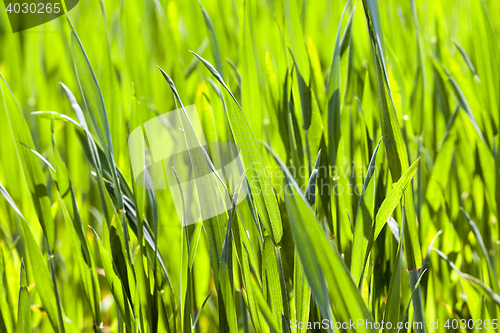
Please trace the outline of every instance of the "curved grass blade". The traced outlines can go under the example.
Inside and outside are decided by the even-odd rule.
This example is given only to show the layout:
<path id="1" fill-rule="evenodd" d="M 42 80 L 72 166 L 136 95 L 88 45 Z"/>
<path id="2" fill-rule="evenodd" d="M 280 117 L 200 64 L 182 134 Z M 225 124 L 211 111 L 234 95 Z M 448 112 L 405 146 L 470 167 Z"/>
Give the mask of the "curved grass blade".
<path id="1" fill-rule="evenodd" d="M 51 120 L 52 119 L 64 121 L 68 122 L 78 127 L 82 126 L 76 121 L 67 115 L 52 111 L 35 111 L 30 113 L 32 114 L 30 115 L 34 115 Z"/>
<path id="2" fill-rule="evenodd" d="M 71 91 L 64 83 L 60 82 L 59 82 L 67 98 L 70 103 L 73 110 L 74 111 L 77 118 L 79 124 L 83 129 L 87 130 L 89 129 L 85 118 L 83 112 L 76 99 Z"/>
<path id="3" fill-rule="evenodd" d="M 41 154 L 37 151 L 31 148 L 24 144 L 25 143 L 20 142 L 21 146 L 22 145 L 29 150 L 39 158 L 49 169 L 55 173 L 56 171 L 49 161 Z"/>
<path id="4" fill-rule="evenodd" d="M 468 279 L 465 273 L 461 272 L 456 266 L 448 257 L 447 255 L 437 249 L 433 248 L 432 249 L 441 259 L 447 262 L 450 267 L 457 273 L 464 283 L 462 283 L 462 288 L 467 298 L 467 302 L 473 305 L 478 305 L 477 301 L 482 299 L 476 289 L 474 289 L 471 283 Z M 480 318 L 481 315 L 476 308 L 471 307 L 471 317 L 474 319 Z M 487 294 L 485 288 L 484 290 L 480 285 L 479 292 L 483 294 L 483 296 L 487 298 L 491 296 Z M 471 281 L 474 283 L 475 281 Z"/>
<path id="5" fill-rule="evenodd" d="M 487 143 L 483 135 L 481 130 L 478 125 L 473 112 L 462 90 L 453 76 L 434 55 L 431 55 L 434 66 L 438 71 L 442 71 L 445 75 L 451 86 L 459 102 L 462 109 L 464 110 L 472 125 L 476 131 L 479 137 L 483 142 L 487 144 Z"/>
<path id="6" fill-rule="evenodd" d="M 178 103 L 180 104 L 182 111 L 178 111 L 181 119 L 187 146 L 189 150 L 190 158 L 193 168 L 195 183 L 200 201 L 201 215 L 203 220 L 207 221 L 205 227 L 209 241 L 212 268 L 216 284 L 218 284 L 218 278 L 220 253 L 223 245 L 223 224 L 222 217 L 215 213 L 215 207 L 219 204 L 216 185 L 214 178 L 199 177 L 199 175 L 205 175 L 210 174 L 210 168 L 203 153 L 204 149 L 201 145 L 195 133 L 183 104 L 172 80 L 161 68 L 159 68 L 163 76 L 169 85 Z"/>
<path id="7" fill-rule="evenodd" d="M 383 38 L 379 22 L 378 4 L 373 0 L 363 0 L 363 4 L 369 33 L 376 72 L 379 106 L 379 115 L 388 162 L 393 182 L 398 181 L 404 172 L 409 166 L 406 144 L 401 131 L 389 84 L 388 74 L 385 62 L 383 48 Z M 405 237 L 404 248 L 408 269 L 415 269 L 421 266 L 421 256 L 420 243 L 418 239 L 417 222 L 413 201 L 412 187 L 408 186 L 405 193 L 407 211 L 406 214 L 407 227 L 405 230 Z M 423 320 L 423 314 L 421 318 L 417 318 L 419 322 Z M 418 311 L 420 314 L 424 311 Z"/>
<path id="8" fill-rule="evenodd" d="M 472 284 L 476 286 L 482 294 L 490 300 L 494 302 L 499 306 L 500 306 L 500 296 L 492 289 L 488 286 L 482 281 L 476 278 L 475 277 L 465 273 L 462 273 L 462 276 L 468 281 Z"/>
<path id="9" fill-rule="evenodd" d="M 305 197 L 311 207 L 313 207 L 315 203 L 316 189 L 316 182 L 320 166 L 321 156 L 321 149 L 318 153 L 314 168 L 311 173 L 307 186 L 305 193 Z"/>
<path id="10" fill-rule="evenodd" d="M 199 317 L 205 305 L 210 298 L 210 297 L 214 291 L 214 289 L 212 289 L 206 297 L 202 303 L 198 311 L 198 313 L 196 317 L 193 322 L 192 329 L 195 330 L 196 328 L 197 323 L 199 319 Z"/>
<path id="11" fill-rule="evenodd" d="M 405 141 L 402 135 L 389 83 L 388 74 L 385 63 L 383 47 L 383 36 L 379 22 L 380 18 L 378 8 L 378 3 L 373 0 L 363 0 L 363 4 L 372 48 L 372 52 L 376 71 L 379 106 L 379 115 L 389 167 L 393 182 L 400 178 L 404 170 L 408 169 L 409 161 L 409 157 Z M 407 186 L 405 193 L 406 206 L 410 208 L 406 212 L 407 229 L 405 228 L 404 240 L 403 244 L 408 269 L 416 274 L 422 263 L 420 243 L 418 237 L 418 228 L 413 199 L 412 186 Z M 414 298 L 415 321 L 423 325 L 425 321 L 421 300 L 420 290 L 418 288 Z M 410 279 L 410 287 L 415 288 L 414 279 Z M 417 329 L 417 333 L 425 332 L 421 329 Z"/>
<path id="12" fill-rule="evenodd" d="M 296 246 L 303 269 L 323 318 L 329 320 L 333 320 L 330 300 L 335 300 L 335 307 L 341 318 L 350 318 L 354 321 L 361 319 L 370 320 L 371 316 L 346 267 L 336 247 L 331 244 L 325 236 L 317 220 L 310 207 L 295 186 L 289 184 L 285 199 L 291 227 Z M 367 327 L 358 328 L 358 332 L 371 332 Z"/>
<path id="13" fill-rule="evenodd" d="M 471 31 L 474 37 L 472 39 L 474 47 L 474 53 L 477 67 L 477 71 L 482 83 L 481 88 L 478 92 L 486 112 L 490 114 L 493 121 L 495 132 L 499 125 L 500 120 L 499 103 L 499 88 L 500 81 L 497 74 L 500 64 L 500 48 L 492 20 L 486 3 L 482 0 L 473 0 L 469 2 L 470 23 Z"/>
<path id="14" fill-rule="evenodd" d="M 121 187 L 118 179 L 114 156 L 113 147 L 108 119 L 100 87 L 89 60 L 81 42 L 67 14 L 67 18 L 72 30 L 71 35 L 71 45 L 76 74 L 82 95 L 86 106 L 100 142 L 103 145 L 106 158 L 111 174 L 115 192 L 118 208 L 118 212 L 121 217 L 123 231 L 126 243 L 125 246 L 129 262 L 132 263 L 129 245 L 129 237 L 123 210 L 124 206 L 121 191 Z M 99 177 L 99 182 L 102 182 L 99 170 L 97 170 Z M 73 101 L 70 101 L 73 107 Z M 101 194 L 102 197 L 102 190 L 100 190 Z"/>
<path id="15" fill-rule="evenodd" d="M 481 83 L 481 81 L 478 75 L 477 74 L 476 70 L 469 57 L 466 50 L 461 46 L 459 42 L 454 39 L 452 39 L 453 42 L 459 51 L 463 58 L 465 62 L 469 68 L 475 79 L 478 83 Z"/>
<path id="16" fill-rule="evenodd" d="M 500 293 L 500 288 L 494 265 L 487 250 L 482 237 L 478 228 L 465 209 L 461 206 L 461 210 L 467 219 L 474 235 L 479 245 L 486 260 L 490 276 L 492 287 L 497 294 Z"/>
<path id="17" fill-rule="evenodd" d="M 248 169 L 247 175 L 250 185 L 252 196 L 259 215 L 262 220 L 265 227 L 273 236 L 273 241 L 277 244 L 280 242 L 283 232 L 278 205 L 271 182 L 267 173 L 262 156 L 258 148 L 257 143 L 249 124 L 242 109 L 219 73 L 215 70 L 211 64 L 197 54 L 195 54 L 211 73 L 222 85 L 226 89 L 227 93 L 223 91 L 225 104 L 227 107 L 227 114 L 235 142 L 241 150 L 244 167 Z M 229 94 L 240 110 L 235 109 L 227 94 Z"/>
<path id="18" fill-rule="evenodd" d="M 104 146 L 106 155 L 110 162 L 110 163 L 114 160 L 110 129 L 103 99 L 98 82 L 82 44 L 74 29 L 71 34 L 71 41 L 73 57 L 75 65 L 75 69 L 84 101 L 97 134 L 98 139 Z"/>
<path id="19" fill-rule="evenodd" d="M 411 303 L 414 295 L 417 290 L 419 290 L 419 287 L 421 282 L 424 275 L 427 271 L 427 269 L 424 269 L 420 275 L 416 284 L 413 290 L 407 306 L 402 320 L 401 321 L 402 325 L 403 324 L 402 328 L 397 333 L 404 332 L 405 329 L 404 328 L 406 324 L 408 321 L 408 314 Z"/>
<path id="20" fill-rule="evenodd" d="M 100 144 L 94 140 L 88 129 L 84 115 L 72 92 L 62 83 L 60 83 L 74 111 L 80 125 L 77 129 L 77 136 L 86 157 L 98 172 L 102 169 L 103 176 L 108 179 L 106 188 L 110 196 L 114 197 L 115 193 L 114 187 L 108 182 L 113 178 L 109 166 L 106 162 L 106 156 Z M 125 215 L 133 232 L 137 235 L 139 234 L 139 225 L 136 212 L 136 205 L 135 198 L 119 168 L 117 168 L 118 178 L 121 185 L 122 192 L 122 198 L 125 210 Z M 147 223 L 144 222 L 142 231 L 147 245 L 152 251 L 155 251 L 155 247 L 154 233 L 150 229 Z M 166 277 L 171 290 L 173 290 L 170 278 L 163 258 L 160 252 L 157 252 L 157 258 Z M 104 211 L 106 206 L 104 203 L 103 208 Z M 117 205 L 117 201 L 115 197 L 115 204 Z M 99 187 L 102 182 L 98 182 Z"/>
<path id="21" fill-rule="evenodd" d="M 29 147 L 34 147 L 34 143 L 27 123 L 23 116 L 21 109 L 1 72 L 0 73 L 1 80 L 0 85 L 0 95 L 2 99 L 1 105 L 3 106 L 6 112 L 17 153 L 27 187 L 29 191 L 31 200 L 40 223 L 43 230 L 51 251 L 53 251 L 55 246 L 55 229 L 51 209 L 51 205 L 42 169 L 38 158 L 25 148 L 20 146 L 22 142 Z M 11 99 L 4 95 L 4 91 L 3 85 L 10 91 Z"/>
<path id="22" fill-rule="evenodd" d="M 424 270 L 428 269 L 430 262 L 430 255 L 434 244 L 437 239 L 443 232 L 442 230 L 439 230 L 433 238 L 429 244 L 429 247 L 428 245 L 426 256 L 423 262 L 422 269 Z"/>
<path id="23" fill-rule="evenodd" d="M 124 241 L 125 252 L 128 260 L 129 266 L 132 266 L 132 257 L 130 247 L 130 243 L 120 182 L 118 180 L 117 171 L 114 156 L 113 147 L 108 119 L 104 102 L 100 87 L 89 60 L 81 42 L 70 20 L 68 15 L 66 16 L 71 27 L 71 45 L 76 74 L 82 95 L 99 140 L 103 146 L 106 157 L 106 162 L 109 166 L 112 181 L 114 185 L 114 190 L 118 208 L 117 213 L 120 218 Z M 102 182 L 104 183 L 100 170 L 96 168 L 102 204 L 107 201 L 104 197 Z M 109 212 L 105 212 L 107 216 L 108 227 L 110 225 Z"/>
<path id="24" fill-rule="evenodd" d="M 159 68 L 163 76 L 169 85 L 174 95 L 176 100 L 181 106 L 178 113 L 181 121 L 190 159 L 192 165 L 195 184 L 198 196 L 201 214 L 209 244 L 210 264 L 216 288 L 218 294 L 222 293 L 221 288 L 226 287 L 220 282 L 221 253 L 224 241 L 224 225 L 223 214 L 216 213 L 219 203 L 219 193 L 217 185 L 213 175 L 206 150 L 201 145 L 198 139 L 172 79 L 160 68 Z M 226 316 L 226 314 L 222 297 L 219 297 L 219 330 L 226 331 L 229 327 L 227 325 L 232 324 L 231 331 L 235 326 L 231 323 L 232 319 Z M 209 175 L 209 177 L 204 177 L 204 175 Z M 228 312 L 228 316 L 233 315 Z"/>

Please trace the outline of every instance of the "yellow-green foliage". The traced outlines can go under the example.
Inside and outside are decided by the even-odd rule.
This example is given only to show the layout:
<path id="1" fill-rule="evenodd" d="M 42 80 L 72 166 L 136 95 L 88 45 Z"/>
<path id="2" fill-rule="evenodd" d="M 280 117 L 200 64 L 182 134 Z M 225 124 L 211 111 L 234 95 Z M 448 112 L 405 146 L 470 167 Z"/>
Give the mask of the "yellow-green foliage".
<path id="1" fill-rule="evenodd" d="M 0 332 L 303 332 L 322 321 L 321 331 L 334 332 L 347 321 L 390 322 L 381 331 L 397 332 L 397 322 L 410 322 L 414 332 L 430 331 L 412 323 L 439 323 L 432 331 L 445 332 L 478 325 L 487 332 L 498 332 L 500 309 L 500 231 L 497 211 L 500 205 L 500 34 L 500 2 L 493 0 L 444 0 L 424 1 L 201 0 L 82 0 L 69 12 L 45 24 L 12 34 L 4 4 L 0 4 L 0 194 L 0 303 Z M 180 146 L 188 148 L 186 169 L 167 168 L 168 160 L 157 161 L 142 180 L 133 168 L 150 162 L 144 154 L 131 162 L 128 137 L 134 130 L 138 138 L 149 131 L 147 121 L 177 109 L 182 145 L 173 139 L 146 137 L 146 145 L 167 154 Z M 222 175 L 215 142 L 236 144 L 239 154 L 239 177 Z M 192 201 L 193 192 L 182 182 L 192 174 L 200 201 Z M 347 332 L 376 332 L 370 325 L 348 326 Z M 203 222 L 187 224 L 196 209 L 204 214 Z M 174 186 L 161 177 L 175 174 Z M 226 197 L 227 208 L 221 210 L 219 197 Z"/>

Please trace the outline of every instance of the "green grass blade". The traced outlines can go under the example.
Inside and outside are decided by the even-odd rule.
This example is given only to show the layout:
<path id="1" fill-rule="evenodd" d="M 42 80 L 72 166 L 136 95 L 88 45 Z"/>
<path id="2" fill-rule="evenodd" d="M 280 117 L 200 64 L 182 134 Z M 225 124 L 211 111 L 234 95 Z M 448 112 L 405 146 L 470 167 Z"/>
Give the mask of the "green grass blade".
<path id="1" fill-rule="evenodd" d="M 408 169 L 394 186 L 382 203 L 378 210 L 373 227 L 372 227 L 364 255 L 363 263 L 361 267 L 361 279 L 364 275 L 364 273 L 372 247 L 392 213 L 399 203 L 405 192 L 412 178 L 416 172 L 419 162 L 418 158 Z M 362 279 L 359 285 L 361 286 Z"/>
<path id="2" fill-rule="evenodd" d="M 285 202 L 295 243 L 305 275 L 311 287 L 311 291 L 319 307 L 323 319 L 332 319 L 330 299 L 335 299 L 336 308 L 342 318 L 350 318 L 354 321 L 358 319 L 371 320 L 371 316 L 337 248 L 331 244 L 324 234 L 317 219 L 295 180 L 288 169 L 278 156 L 269 145 L 262 143 L 274 158 L 285 174 L 288 187 L 285 191 Z M 366 331 L 362 327 L 359 331 Z"/>
<path id="3" fill-rule="evenodd" d="M 73 94 L 64 84 L 60 83 L 64 90 L 64 92 L 71 104 L 71 106 L 76 115 L 80 125 L 77 129 L 77 137 L 86 157 L 94 167 L 98 174 L 98 178 L 103 181 L 98 183 L 105 218 L 108 219 L 107 209 L 108 204 L 105 198 L 109 195 L 102 192 L 101 184 L 105 181 L 103 177 L 104 175 L 109 183 L 113 179 L 109 165 L 107 163 L 105 153 L 99 143 L 95 141 L 89 131 L 82 111 Z M 139 234 L 138 225 L 139 227 L 138 219 L 136 214 L 135 199 L 124 177 L 119 169 L 117 169 L 118 177 L 123 192 L 122 195 L 125 208 L 125 215 L 133 232 L 137 235 Z M 150 229 L 147 224 L 143 224 L 143 233 L 147 246 L 154 252 L 156 248 L 155 243 L 154 234 Z M 172 290 L 172 284 L 162 255 L 158 251 L 157 258 L 166 277 L 171 290 Z M 114 197 L 116 202 L 115 192 L 113 187 L 105 187 L 109 194 Z M 79 130 L 81 127 L 83 131 Z M 100 174 L 102 171 L 103 175 Z"/>
<path id="4" fill-rule="evenodd" d="M 194 57 L 187 67 L 184 73 L 184 76 L 187 78 L 192 74 L 196 67 L 199 62 Z M 196 52 L 198 54 L 202 55 L 209 43 L 209 39 L 207 38 L 205 38 L 198 48 Z"/>
<path id="5" fill-rule="evenodd" d="M 224 243 L 221 254 L 219 270 L 220 284 L 222 293 L 223 303 L 225 307 L 224 311 L 226 314 L 229 326 L 229 331 L 237 333 L 238 329 L 236 314 L 234 291 L 233 260 L 233 248 L 232 235 L 233 233 L 232 228 L 233 222 L 236 217 L 236 205 L 239 192 L 245 178 L 245 173 L 243 173 L 240 178 L 237 185 L 236 185 L 232 202 L 232 207 L 229 216 Z"/>
<path id="6" fill-rule="evenodd" d="M 401 280 L 402 252 L 402 246 L 404 239 L 403 233 L 405 225 L 404 220 L 404 206 L 402 207 L 403 215 L 402 213 L 403 219 L 400 236 L 399 237 L 399 243 L 396 256 L 394 259 L 394 265 L 392 269 L 392 273 L 391 277 L 388 291 L 387 302 L 384 313 L 384 322 L 388 323 L 392 323 L 391 329 L 386 327 L 382 332 L 396 332 L 398 323 L 400 318 L 401 287 Z"/>
<path id="7" fill-rule="evenodd" d="M 48 268 L 46 264 L 46 260 L 42 254 L 41 250 L 35 239 L 30 227 L 15 203 L 1 183 L 0 184 L 0 192 L 5 198 L 9 204 L 21 218 L 20 220 L 23 237 L 28 255 L 28 262 L 33 272 L 35 272 L 34 277 L 36 288 L 49 319 L 52 326 L 55 331 L 65 331 L 61 326 L 64 324 L 58 314 L 58 309 L 56 297 Z"/>
<path id="8" fill-rule="evenodd" d="M 287 41 L 290 47 L 293 52 L 304 81 L 308 83 L 310 78 L 310 66 L 304 39 L 302 26 L 299 15 L 299 10 L 297 7 L 297 2 L 292 0 L 286 0 L 285 9 L 285 17 L 287 28 Z"/>
<path id="9" fill-rule="evenodd" d="M 499 306 L 500 306 L 500 296 L 492 289 L 488 286 L 482 281 L 476 278 L 475 277 L 465 273 L 462 273 L 462 276 L 468 281 L 472 284 L 476 286 L 479 291 L 489 300 L 493 301 L 494 302 Z"/>
<path id="10" fill-rule="evenodd" d="M 71 91 L 64 83 L 60 82 L 60 84 L 63 89 L 63 91 L 71 105 L 72 108 L 78 120 L 79 125 L 84 129 L 88 130 L 89 129 L 83 112 L 80 106 L 76 100 L 76 99 Z"/>
<path id="11" fill-rule="evenodd" d="M 425 196 L 426 201 L 430 208 L 436 211 L 438 210 L 443 201 L 443 194 L 449 179 L 450 173 L 456 138 L 455 132 L 448 130 L 446 131 L 441 148 L 434 161 L 434 167 L 431 176 L 428 181 Z M 456 113 L 450 118 L 448 128 L 450 128 L 459 111 L 457 107 Z"/>
<path id="12" fill-rule="evenodd" d="M 466 50 L 462 47 L 458 41 L 454 40 L 453 41 L 453 42 L 459 51 L 474 77 L 478 83 L 481 83 L 479 76 L 478 76 L 475 68 Z"/>
<path id="13" fill-rule="evenodd" d="M 352 24 L 355 12 L 356 12 L 357 3 L 355 3 L 354 7 L 352 10 L 350 15 L 340 42 L 340 57 L 342 57 L 347 49 L 350 43 L 351 38 Z"/>
<path id="14" fill-rule="evenodd" d="M 471 307 L 471 317 L 476 320 L 483 317 L 479 308 L 481 304 L 478 302 L 482 302 L 483 298 L 471 284 L 466 277 L 448 257 L 447 255 L 440 251 L 434 248 L 431 249 L 438 254 L 441 259 L 448 263 L 448 264 L 458 275 L 464 283 L 461 284 L 463 292 L 467 298 L 467 302 Z M 484 292 L 483 289 L 480 288 L 480 292 Z M 484 297 L 488 297 L 486 294 Z"/>
<path id="15" fill-rule="evenodd" d="M 375 149 L 370 161 L 359 201 L 355 219 L 355 225 L 354 229 L 351 265 L 351 273 L 355 282 L 359 284 L 363 267 L 364 258 L 366 250 L 375 218 L 375 204 L 377 177 L 380 171 L 376 169 L 381 165 L 377 165 L 377 155 L 380 145 L 382 139 L 380 139 Z"/>
<path id="16" fill-rule="evenodd" d="M 477 241 L 486 260 L 490 276 L 492 287 L 497 294 L 500 293 L 500 288 L 498 279 L 495 270 L 495 266 L 491 260 L 489 252 L 487 250 L 480 232 L 477 226 L 465 209 L 461 209 L 467 219 L 474 235 Z"/>
<path id="17" fill-rule="evenodd" d="M 13 313 L 15 310 L 9 301 L 9 291 L 6 279 L 2 278 L 0 281 L 0 329 L 6 333 L 11 333 L 15 332 L 15 319 Z M 0 276 L 6 276 L 7 264 L 5 257 L 5 252 L 2 247 L 0 250 Z M 4 191 L 0 187 L 0 192 Z"/>
<path id="18" fill-rule="evenodd" d="M 27 286 L 27 275 L 25 266 L 23 260 L 21 263 L 20 280 L 20 284 L 18 304 L 18 310 L 17 333 L 31 333 L 32 331 L 31 307 L 30 302 L 29 292 Z"/>
<path id="19" fill-rule="evenodd" d="M 498 75 L 494 74 L 498 71 L 500 64 L 500 49 L 491 18 L 488 9 L 487 4 L 482 0 L 470 0 L 469 5 L 470 21 L 471 31 L 474 37 L 472 38 L 477 67 L 478 75 L 481 79 L 481 90 L 478 92 L 481 97 L 481 102 L 493 121 L 497 130 L 500 121 L 499 102 L 500 92 L 499 88 L 500 82 Z"/>
<path id="20" fill-rule="evenodd" d="M 193 322 L 193 328 L 191 329 L 195 330 L 196 329 L 199 317 L 204 307 L 212 294 L 214 290 L 212 289 L 205 298 L 200 307 L 198 311 L 198 315 L 196 317 Z"/>
<path id="21" fill-rule="evenodd" d="M 302 128 L 306 134 L 311 124 L 312 112 L 312 93 L 310 88 L 304 79 L 300 72 L 299 66 L 293 55 L 292 51 L 290 50 L 291 55 L 295 66 L 298 83 L 299 90 L 300 94 L 301 110 L 302 110 L 303 122 Z"/>
<path id="22" fill-rule="evenodd" d="M 181 271 L 180 294 L 181 294 L 180 301 L 181 307 L 180 311 L 181 317 L 181 326 L 183 332 L 190 332 L 192 326 L 191 319 L 190 289 L 188 286 L 192 284 L 191 277 L 192 277 L 189 266 L 189 260 L 190 246 L 188 225 L 185 225 L 186 221 L 186 209 L 184 191 L 180 180 L 174 167 L 172 167 L 179 189 L 179 193 L 181 197 L 183 209 L 183 214 L 181 224 L 182 225 L 181 230 Z"/>
<path id="23" fill-rule="evenodd" d="M 242 106 L 244 110 L 252 110 L 252 112 L 245 114 L 248 118 L 249 123 L 255 125 L 253 130 L 255 137 L 260 137 L 262 133 L 262 126 L 264 118 L 266 115 L 264 111 L 264 104 L 261 97 L 262 93 L 260 89 L 261 83 L 259 79 L 259 67 L 258 56 L 256 55 L 253 35 L 252 22 L 250 19 L 250 2 L 244 1 L 243 34 L 243 41 L 240 56 L 242 60 L 241 69 L 241 96 Z"/>
<path id="24" fill-rule="evenodd" d="M 203 16 L 204 21 L 209 33 L 208 36 L 210 46 L 212 55 L 214 60 L 216 69 L 220 73 L 222 77 L 224 77 L 223 70 L 221 54 L 218 41 L 216 34 L 215 29 L 208 13 L 205 9 L 201 1 L 199 0 L 198 2 L 200 6 Z"/>
<path id="25" fill-rule="evenodd" d="M 323 234 L 320 226 L 311 209 L 295 187 L 290 186 L 287 191 L 294 193 L 285 197 L 293 235 L 301 263 L 315 299 L 324 319 L 332 320 L 330 299 L 335 299 L 335 307 L 342 318 L 349 318 L 354 321 L 359 319 L 370 320 L 371 316 L 353 281 L 351 276 L 335 246 L 331 244 Z M 371 331 L 360 327 L 359 331 Z"/>
<path id="26" fill-rule="evenodd" d="M 181 119 L 187 146 L 189 150 L 190 158 L 193 169 L 194 177 L 200 203 L 201 213 L 202 219 L 207 221 L 205 230 L 210 234 L 208 234 L 211 250 L 211 258 L 213 273 L 217 285 L 218 277 L 220 258 L 220 254 L 223 244 L 223 227 L 224 223 L 221 216 L 216 213 L 216 205 L 218 205 L 218 196 L 214 177 L 207 178 L 199 176 L 210 174 L 210 167 L 203 153 L 204 149 L 201 145 L 192 126 L 188 116 L 181 101 L 180 97 L 172 80 L 164 71 L 159 69 L 172 90 L 177 101 L 180 105 L 182 110 L 179 110 L 179 116 Z"/>
<path id="27" fill-rule="evenodd" d="M 313 171 L 311 173 L 307 186 L 304 196 L 312 208 L 313 207 L 315 203 L 316 193 L 316 182 L 320 166 L 321 156 L 321 149 L 318 153 Z"/>
<path id="28" fill-rule="evenodd" d="M 31 148 L 35 146 L 28 126 L 24 118 L 21 110 L 1 72 L 0 74 L 2 81 L 0 84 L 0 95 L 2 99 L 1 104 L 5 110 L 12 134 L 26 184 L 31 195 L 31 200 L 38 218 L 43 230 L 51 251 L 53 251 L 55 246 L 55 229 L 51 209 L 51 205 L 47 190 L 43 173 L 38 157 L 32 154 L 31 151 L 21 146 L 21 142 Z M 10 92 L 11 98 L 4 95 L 4 86 Z"/>
<path id="29" fill-rule="evenodd" d="M 310 306 L 311 292 L 311 288 L 307 280 L 305 275 L 304 270 L 300 262 L 299 256 L 297 251 L 294 251 L 294 268 L 293 283 L 295 298 L 295 319 L 299 322 L 307 322 L 309 318 Z M 307 330 L 304 324 L 301 330 L 299 327 L 297 330 L 298 333 L 305 333 Z"/>
<path id="30" fill-rule="evenodd" d="M 44 163 L 51 171 L 55 173 L 56 171 L 49 161 L 41 154 L 37 151 L 29 147 L 23 143 L 21 141 L 21 145 L 22 145 L 27 149 L 30 151 L 40 159 L 40 161 Z"/>
<path id="31" fill-rule="evenodd" d="M 89 60 L 80 40 L 68 17 L 72 29 L 71 36 L 71 44 L 74 63 L 80 89 L 86 106 L 100 142 L 103 146 L 110 169 L 119 211 L 123 210 L 123 202 L 121 193 L 120 182 L 118 181 L 110 129 L 107 115 L 100 87 Z M 124 225 L 123 227 L 126 241 L 128 242 L 128 231 L 125 225 L 125 221 L 123 221 Z M 130 251 L 127 243 L 126 248 L 130 261 Z"/>
<path id="32" fill-rule="evenodd" d="M 259 307 L 261 312 L 267 323 L 267 325 L 271 330 L 272 328 L 272 332 L 280 332 L 277 324 L 270 308 L 256 281 L 254 278 L 252 278 L 253 288 L 256 301 Z"/>
<path id="33" fill-rule="evenodd" d="M 420 274 L 417 282 L 414 287 L 409 301 L 402 319 L 401 321 L 403 324 L 403 328 L 398 331 L 398 333 L 400 332 L 404 332 L 404 328 L 406 324 L 408 321 L 408 314 L 409 310 L 413 297 L 415 294 L 419 289 L 420 284 L 422 280 L 422 279 L 427 271 L 427 269 L 424 269 L 421 274 Z"/>
<path id="34" fill-rule="evenodd" d="M 72 249 L 76 252 L 75 256 L 75 260 L 80 271 L 82 284 L 86 294 L 87 299 L 93 311 L 94 319 L 98 326 L 101 324 L 100 290 L 96 270 L 94 259 L 92 255 L 89 242 L 85 234 L 81 219 L 73 186 L 69 177 L 67 168 L 63 160 L 55 143 L 54 132 L 52 132 L 52 148 L 57 172 L 53 175 L 55 182 L 61 205 L 67 225 L 70 229 L 70 241 Z M 70 227 L 70 222 L 73 228 Z"/>
<path id="35" fill-rule="evenodd" d="M 374 63 L 376 71 L 379 106 L 379 115 L 388 162 L 393 182 L 397 182 L 409 165 L 406 144 L 400 129 L 389 83 L 388 74 L 384 58 L 382 30 L 380 30 L 378 5 L 374 0 L 363 0 L 363 4 L 365 12 L 372 49 Z M 416 214 L 414 209 L 412 187 L 410 186 L 406 188 L 406 206 L 409 207 L 406 213 L 407 228 L 405 230 L 405 237 L 404 248 L 408 269 L 415 269 L 421 266 L 421 256 L 420 243 L 418 238 Z"/>
<path id="36" fill-rule="evenodd" d="M 341 88 L 340 83 L 341 79 L 340 66 L 340 38 L 342 19 L 345 12 L 348 6 L 348 2 L 344 7 L 338 27 L 334 47 L 334 51 L 330 71 L 330 76 L 327 77 L 327 82 L 326 86 L 328 103 L 328 139 L 330 162 L 330 164 L 333 168 L 336 164 L 337 154 L 341 135 Z"/>
<path id="37" fill-rule="evenodd" d="M 416 171 L 419 164 L 420 159 L 417 159 L 405 172 L 397 182 L 384 200 L 376 215 L 375 232 L 375 239 L 377 238 L 385 224 L 387 220 L 390 216 L 402 198 L 403 194 L 406 194 L 406 189 L 410 186 L 410 182 L 414 175 Z"/>
<path id="38" fill-rule="evenodd" d="M 109 125 L 106 111 L 103 99 L 98 82 L 82 44 L 75 31 L 73 30 L 71 34 L 71 41 L 73 57 L 78 80 L 84 101 L 97 134 L 98 139 L 104 146 L 106 155 L 110 161 L 113 156 L 113 150 Z"/>
<path id="39" fill-rule="evenodd" d="M 282 320 L 281 316 L 283 312 L 283 301 L 280 277 L 274 244 L 270 238 L 266 236 L 264 243 L 264 249 L 262 254 L 263 266 L 263 271 L 266 278 L 268 294 L 268 301 L 271 305 L 272 312 L 275 318 L 275 322 L 277 323 L 279 332 L 282 332 Z"/>
<path id="40" fill-rule="evenodd" d="M 478 135 L 481 140 L 486 143 L 485 139 L 481 130 L 477 122 L 473 112 L 462 90 L 453 76 L 442 64 L 435 56 L 432 56 L 432 60 L 435 68 L 439 71 L 441 71 L 444 73 L 444 77 L 449 83 L 459 102 L 461 107 L 465 112 L 471 123 Z"/>
<path id="41" fill-rule="evenodd" d="M 70 123 L 78 127 L 81 127 L 81 125 L 70 117 L 66 115 L 51 111 L 35 111 L 30 113 L 32 114 L 30 115 L 35 115 L 40 117 L 45 118 L 50 120 L 54 118 L 56 120 L 65 121 Z"/>
<path id="42" fill-rule="evenodd" d="M 101 261 L 103 265 L 103 269 L 111 292 L 119 310 L 121 315 L 125 320 L 126 325 L 128 330 L 131 330 L 131 311 L 123 283 L 123 281 L 120 276 L 115 272 L 119 271 L 119 270 L 114 263 L 113 260 L 95 231 L 93 230 L 94 234 L 97 239 L 97 243 L 99 250 Z"/>
<path id="43" fill-rule="evenodd" d="M 206 60 L 195 54 L 227 91 L 223 91 L 225 104 L 227 107 L 227 114 L 236 145 L 240 148 L 244 167 L 248 168 L 247 175 L 250 185 L 253 200 L 259 214 L 267 230 L 272 234 L 275 244 L 279 243 L 283 234 L 281 220 L 277 201 L 261 154 L 258 148 L 257 143 L 246 117 L 231 91 L 219 74 Z M 230 100 L 232 98 L 239 108 L 239 110 L 235 108 L 233 104 Z"/>

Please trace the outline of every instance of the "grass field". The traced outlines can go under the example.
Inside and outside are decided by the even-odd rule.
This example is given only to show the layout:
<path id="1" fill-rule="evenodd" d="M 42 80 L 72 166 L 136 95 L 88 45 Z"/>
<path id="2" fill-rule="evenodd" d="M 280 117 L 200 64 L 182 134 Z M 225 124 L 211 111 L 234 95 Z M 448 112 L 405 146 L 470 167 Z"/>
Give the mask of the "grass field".
<path id="1" fill-rule="evenodd" d="M 492 0 L 378 1 L 244 0 L 122 0 L 83 0 L 66 14 L 42 25 L 13 34 L 4 3 L 0 4 L 0 247 L 0 332 L 349 332 L 500 332 L 500 231 L 497 211 L 500 207 L 500 43 L 500 2 Z"/>

